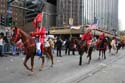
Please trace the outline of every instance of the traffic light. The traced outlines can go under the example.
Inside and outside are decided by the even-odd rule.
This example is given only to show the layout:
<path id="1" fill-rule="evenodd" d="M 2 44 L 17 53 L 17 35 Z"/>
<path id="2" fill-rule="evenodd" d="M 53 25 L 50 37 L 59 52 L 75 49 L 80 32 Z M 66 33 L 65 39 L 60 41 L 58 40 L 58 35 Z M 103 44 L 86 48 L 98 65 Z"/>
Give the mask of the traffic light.
<path id="1" fill-rule="evenodd" d="M 0 25 L 6 26 L 6 18 L 3 16 L 1 16 L 0 23 Z"/>
<path id="2" fill-rule="evenodd" d="M 12 17 L 7 17 L 7 26 L 12 26 Z"/>

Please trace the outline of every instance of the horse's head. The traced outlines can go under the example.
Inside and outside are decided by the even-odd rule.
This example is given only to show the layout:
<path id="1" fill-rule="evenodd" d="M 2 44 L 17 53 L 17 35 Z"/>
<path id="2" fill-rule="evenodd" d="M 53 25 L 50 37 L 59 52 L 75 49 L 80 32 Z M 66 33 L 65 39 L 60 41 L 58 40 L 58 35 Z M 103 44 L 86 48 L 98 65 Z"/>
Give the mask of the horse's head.
<path id="1" fill-rule="evenodd" d="M 12 29 L 12 37 L 11 41 L 14 43 L 17 43 L 15 42 L 19 41 L 20 37 L 21 37 L 20 33 L 20 29 L 19 29 L 15 27 L 15 28 Z"/>

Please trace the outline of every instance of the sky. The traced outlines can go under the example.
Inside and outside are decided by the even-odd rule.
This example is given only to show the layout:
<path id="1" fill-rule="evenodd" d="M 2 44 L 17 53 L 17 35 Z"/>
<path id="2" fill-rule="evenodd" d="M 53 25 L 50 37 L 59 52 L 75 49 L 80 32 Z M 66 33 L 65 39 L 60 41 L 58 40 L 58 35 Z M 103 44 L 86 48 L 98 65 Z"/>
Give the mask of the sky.
<path id="1" fill-rule="evenodd" d="M 119 0 L 119 24 L 121 32 L 123 30 L 125 30 L 125 10 L 124 12 L 125 4 L 125 0 Z"/>

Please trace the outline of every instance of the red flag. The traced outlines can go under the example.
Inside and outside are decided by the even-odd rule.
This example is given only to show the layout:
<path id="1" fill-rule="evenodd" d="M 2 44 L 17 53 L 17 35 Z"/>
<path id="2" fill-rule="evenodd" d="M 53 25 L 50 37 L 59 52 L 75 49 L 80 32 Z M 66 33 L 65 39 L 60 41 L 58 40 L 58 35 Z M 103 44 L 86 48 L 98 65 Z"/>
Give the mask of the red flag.
<path id="1" fill-rule="evenodd" d="M 34 18 L 33 23 L 34 28 L 37 28 L 37 24 L 41 22 L 42 22 L 42 15 L 44 14 L 40 13 L 38 14 L 36 14 L 38 15 Z"/>

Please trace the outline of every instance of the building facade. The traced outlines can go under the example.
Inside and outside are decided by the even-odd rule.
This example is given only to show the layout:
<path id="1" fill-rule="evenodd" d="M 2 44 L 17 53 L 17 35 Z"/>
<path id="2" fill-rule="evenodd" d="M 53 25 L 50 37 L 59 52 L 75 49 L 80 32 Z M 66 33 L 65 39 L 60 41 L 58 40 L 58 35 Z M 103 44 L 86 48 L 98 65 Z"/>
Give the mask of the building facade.
<path id="1" fill-rule="evenodd" d="M 99 27 L 106 30 L 114 30 L 112 29 L 118 30 L 118 0 L 57 0 L 57 15 L 58 13 L 57 20 L 57 26 L 63 26 L 64 24 L 69 25 L 69 19 L 72 18 L 73 20 L 73 25 L 86 25 L 95 23 L 96 20 L 98 24 L 98 28 Z"/>
<path id="2" fill-rule="evenodd" d="M 82 15 L 81 19 L 82 17 L 81 22 L 83 24 L 90 24 L 94 23 L 95 19 L 96 19 L 97 22 L 98 20 L 98 27 L 99 27 L 101 28 L 109 31 L 114 30 L 118 30 L 118 0 L 109 0 L 111 1 L 107 0 L 81 0 L 82 6 Z"/>
<path id="3" fill-rule="evenodd" d="M 40 3 L 41 2 L 36 2 L 37 0 L 34 2 L 30 0 L 21 0 L 16 2 L 15 0 L 12 4 L 13 5 L 12 8 L 12 15 L 14 24 L 19 27 L 22 27 L 25 31 L 30 32 L 30 30 L 34 29 L 32 25 L 32 22 L 34 18 L 35 18 L 38 13 L 37 10 L 39 10 L 42 5 L 38 3 Z M 52 15 L 52 14 L 56 14 L 56 7 L 53 5 L 49 3 L 48 4 L 45 0 L 45 9 L 42 11 L 46 12 L 45 17 L 45 21 L 43 22 L 45 22 L 44 26 L 48 28 L 48 27 L 53 26 L 57 25 L 56 24 L 55 21 L 56 23 L 56 15 Z M 28 27 L 30 28 L 27 28 Z"/>
<path id="4" fill-rule="evenodd" d="M 0 24 L 2 25 L 6 25 L 7 12 L 7 0 L 0 0 Z"/>
<path id="5" fill-rule="evenodd" d="M 24 7 L 24 0 L 19 0 L 21 1 L 15 1 L 11 4 L 13 5 L 12 8 L 12 20 L 14 25 L 17 26 L 23 26 L 25 23 L 24 14 L 24 10 L 21 8 L 18 7 Z"/>
<path id="6" fill-rule="evenodd" d="M 57 16 L 58 14 L 57 19 L 57 26 L 69 25 L 69 20 L 72 19 L 73 19 L 73 25 L 79 25 L 80 23 L 80 10 L 81 10 L 80 6 L 81 8 L 80 4 L 80 0 L 57 0 Z"/>

